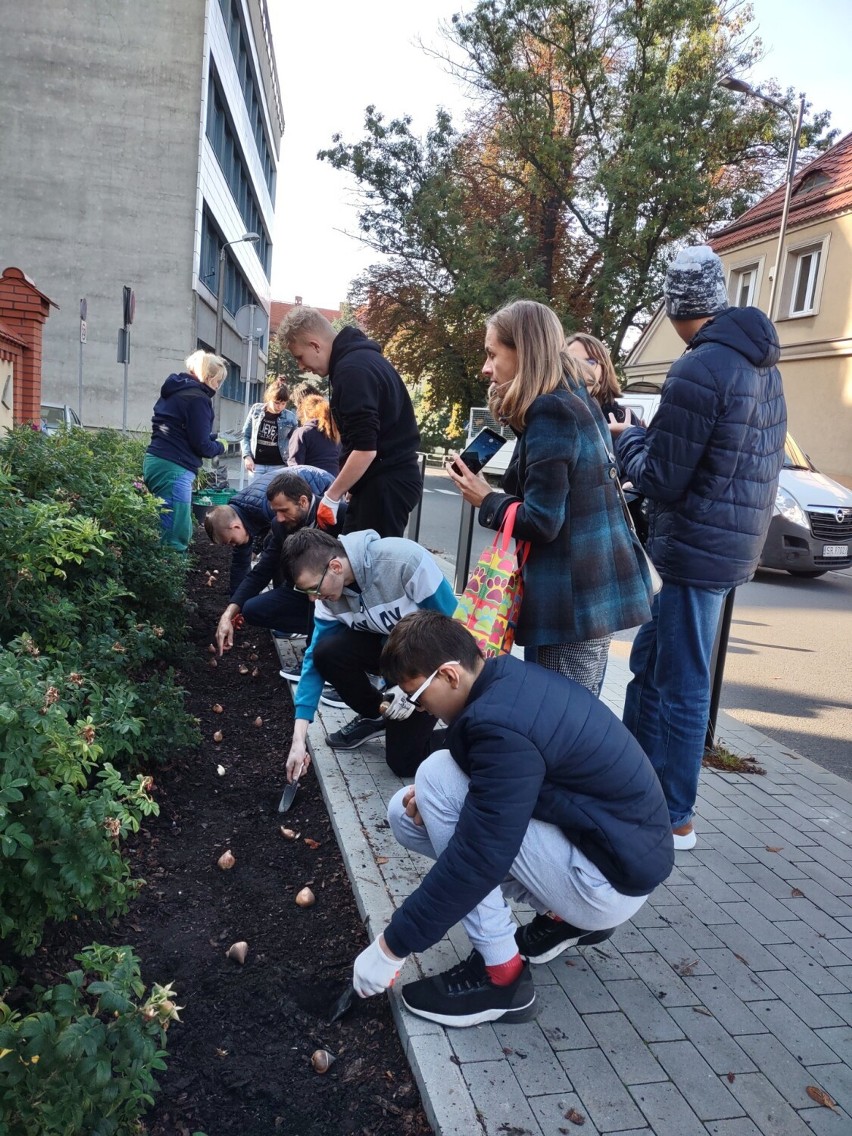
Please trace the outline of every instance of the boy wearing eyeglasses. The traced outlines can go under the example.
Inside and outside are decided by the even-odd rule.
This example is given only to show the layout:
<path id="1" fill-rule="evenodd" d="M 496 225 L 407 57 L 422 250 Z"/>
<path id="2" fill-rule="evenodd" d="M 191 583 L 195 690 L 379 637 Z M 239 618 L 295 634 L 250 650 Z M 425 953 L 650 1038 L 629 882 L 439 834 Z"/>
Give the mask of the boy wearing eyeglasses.
<path id="1" fill-rule="evenodd" d="M 409 954 L 429 949 L 460 920 L 474 948 L 468 959 L 447 971 L 403 986 L 402 1003 L 414 1014 L 441 1024 L 459 1027 L 497 1021 L 516 1024 L 537 1016 L 536 996 L 529 965 L 546 963 L 571 946 L 601 942 L 639 910 L 655 887 L 668 877 L 673 865 L 673 843 L 665 797 L 649 761 L 629 731 L 592 692 L 560 674 L 506 655 L 484 660 L 468 631 L 458 622 L 424 610 L 396 625 L 381 656 L 382 672 L 422 710 L 447 722 L 446 748 L 432 753 L 419 767 L 413 785 L 399 791 L 388 805 L 388 820 L 396 838 L 405 847 L 436 861 L 430 872 L 396 912 L 382 934 L 356 958 L 353 974 L 354 991 L 366 998 L 391 986 Z M 537 913 L 529 923 L 516 928 L 506 896 L 533 907 Z"/>
<path id="2" fill-rule="evenodd" d="M 282 562 L 296 589 L 314 603 L 314 632 L 302 663 L 301 676 L 294 696 L 295 716 L 293 739 L 287 760 L 287 780 L 298 779 L 311 762 L 306 745 L 308 727 L 316 712 L 324 679 L 357 716 L 328 738 L 332 748 L 352 751 L 373 738 L 385 737 L 387 765 L 399 776 L 411 776 L 435 744 L 431 736 L 437 720 L 430 714 L 414 714 L 414 706 L 397 686 L 380 692 L 369 678 L 380 674 L 381 652 L 388 634 L 404 616 L 425 609 L 451 615 L 456 607 L 456 598 L 431 554 L 419 544 L 403 538 L 382 538 L 372 529 L 345 534 L 338 538 L 318 529 L 304 529 L 288 537 L 283 546 Z"/>

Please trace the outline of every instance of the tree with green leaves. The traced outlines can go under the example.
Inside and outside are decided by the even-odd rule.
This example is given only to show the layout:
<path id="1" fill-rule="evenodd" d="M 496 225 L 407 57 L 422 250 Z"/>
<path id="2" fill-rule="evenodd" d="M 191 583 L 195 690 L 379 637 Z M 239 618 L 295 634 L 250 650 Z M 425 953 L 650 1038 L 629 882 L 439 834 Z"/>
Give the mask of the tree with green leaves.
<path id="1" fill-rule="evenodd" d="M 730 221 L 780 178 L 787 151 L 787 118 L 764 103 L 731 95 L 717 86 L 722 75 L 745 73 L 760 56 L 760 45 L 750 32 L 751 7 L 735 0 L 481 0 L 468 15 L 455 16 L 447 32 L 457 51 L 448 61 L 476 93 L 477 107 L 464 131 L 457 131 L 443 111 L 423 141 L 412 134 L 408 117 L 387 120 L 373 108 L 367 108 L 365 138 L 351 145 L 338 138 L 319 157 L 353 173 L 362 190 L 361 237 L 385 257 L 355 283 L 353 295 L 363 322 L 383 342 L 397 366 L 412 378 L 427 377 L 436 396 L 468 405 L 482 400 L 478 376 L 485 317 L 504 301 L 520 295 L 552 303 L 568 330 L 580 326 L 605 340 L 617 357 L 631 328 L 640 326 L 659 297 L 672 245 L 706 237 L 713 227 Z M 803 127 L 804 146 L 827 148 L 832 139 L 824 112 Z"/>

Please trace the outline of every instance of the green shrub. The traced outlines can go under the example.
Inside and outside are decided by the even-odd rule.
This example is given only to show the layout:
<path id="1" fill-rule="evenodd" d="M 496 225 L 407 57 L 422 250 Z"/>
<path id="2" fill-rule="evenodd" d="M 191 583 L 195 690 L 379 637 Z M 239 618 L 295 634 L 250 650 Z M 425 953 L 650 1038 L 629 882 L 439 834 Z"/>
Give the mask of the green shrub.
<path id="1" fill-rule="evenodd" d="M 69 972 L 64 983 L 37 993 L 34 1011 L 24 1015 L 14 1012 L 0 996 L 0 1117 L 6 1122 L 2 1132 L 15 1136 L 127 1136 L 143 1131 L 138 1119 L 152 1103 L 157 1084 L 153 1074 L 165 1070 L 165 1032 L 172 1020 L 179 1020 L 171 986 L 154 986 L 145 1001 L 138 960 L 130 947 L 108 947 L 94 944 L 75 957 L 83 968 Z"/>
<path id="2" fill-rule="evenodd" d="M 120 853 L 120 840 L 138 830 L 142 817 L 159 811 L 150 795 L 151 779 L 140 776 L 128 781 L 104 756 L 105 745 L 113 755 L 131 749 L 144 722 L 131 715 L 132 702 L 122 690 L 105 692 L 75 672 L 61 676 L 50 661 L 20 652 L 0 650 L 0 750 L 6 755 L 0 774 L 0 936 L 22 954 L 31 954 L 40 943 L 47 919 L 63 919 L 82 911 L 114 915 L 124 910 L 138 887 Z"/>
<path id="3" fill-rule="evenodd" d="M 185 635 L 184 605 L 185 557 L 161 545 L 158 505 L 140 481 L 142 446 L 108 430 L 96 435 L 74 430 L 51 437 L 21 428 L 0 441 L 0 598 L 0 643 L 9 645 L 26 627 L 35 652 L 48 656 L 132 704 L 132 716 L 139 718 L 135 747 L 105 747 L 111 759 L 124 752 L 124 763 L 155 758 L 197 741 L 197 730 L 184 711 L 169 665 L 181 657 Z"/>
<path id="4" fill-rule="evenodd" d="M 15 603 L 11 612 L 0 612 L 0 641 L 20 633 L 23 604 L 36 602 L 34 637 L 43 649 L 42 634 L 53 635 L 63 620 L 46 609 L 59 598 L 78 606 L 78 627 L 65 611 L 67 633 L 107 630 L 111 622 L 119 625 L 127 609 L 133 610 L 134 622 L 162 629 L 154 657 L 171 658 L 184 637 L 183 599 L 187 558 L 160 543 L 159 505 L 141 481 L 143 447 L 112 430 L 95 433 L 68 431 L 51 437 L 20 427 L 0 441 L 0 538 L 3 550 L 0 562 L 0 579 Z M 20 533 L 32 531 L 35 540 L 20 542 Z M 79 523 L 84 531 L 78 535 L 71 521 Z M 89 547 L 78 547 L 88 537 Z"/>

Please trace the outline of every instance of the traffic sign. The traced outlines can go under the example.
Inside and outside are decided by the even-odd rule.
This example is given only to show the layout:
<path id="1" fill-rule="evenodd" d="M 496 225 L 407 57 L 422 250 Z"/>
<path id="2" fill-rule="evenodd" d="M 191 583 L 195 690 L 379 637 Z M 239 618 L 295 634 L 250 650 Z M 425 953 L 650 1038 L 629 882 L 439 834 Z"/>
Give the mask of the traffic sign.
<path id="1" fill-rule="evenodd" d="M 242 306 L 235 315 L 235 323 L 238 333 L 245 339 L 252 338 L 259 341 L 266 333 L 268 325 L 268 319 L 264 310 L 256 304 L 248 304 Z"/>

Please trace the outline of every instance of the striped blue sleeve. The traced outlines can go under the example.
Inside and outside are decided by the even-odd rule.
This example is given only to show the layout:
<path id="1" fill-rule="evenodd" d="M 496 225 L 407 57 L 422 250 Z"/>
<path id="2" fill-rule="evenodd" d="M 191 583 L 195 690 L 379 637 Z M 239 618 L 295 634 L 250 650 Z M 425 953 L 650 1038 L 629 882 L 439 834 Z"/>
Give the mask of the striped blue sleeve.
<path id="1" fill-rule="evenodd" d="M 431 595 L 420 600 L 419 605 L 422 609 L 435 610 L 452 617 L 456 609 L 458 601 L 446 579 L 442 579 L 436 591 Z"/>

